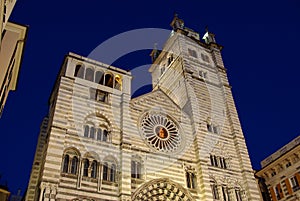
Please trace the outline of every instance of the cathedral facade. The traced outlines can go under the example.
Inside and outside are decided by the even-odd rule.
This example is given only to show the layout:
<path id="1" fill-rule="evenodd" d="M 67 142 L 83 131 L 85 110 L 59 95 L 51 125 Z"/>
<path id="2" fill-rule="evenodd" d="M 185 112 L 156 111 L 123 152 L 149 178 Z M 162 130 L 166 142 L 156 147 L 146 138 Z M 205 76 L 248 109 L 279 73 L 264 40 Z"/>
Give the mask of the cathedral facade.
<path id="1" fill-rule="evenodd" d="M 131 82 L 132 76 L 130 72 L 87 58 L 71 53 L 66 56 L 49 100 L 49 113 L 42 123 L 26 197 L 27 201 L 77 200 L 117 201 L 164 200 L 201 201 L 256 201 L 260 200 L 259 192 L 254 176 L 244 138 L 221 54 L 222 46 L 216 43 L 214 35 L 207 30 L 202 41 L 199 34 L 184 26 L 183 20 L 175 16 L 171 24 L 173 30 L 162 50 L 153 50 L 151 54 L 153 63 L 149 70 L 152 76 L 153 91 L 131 99 Z"/>

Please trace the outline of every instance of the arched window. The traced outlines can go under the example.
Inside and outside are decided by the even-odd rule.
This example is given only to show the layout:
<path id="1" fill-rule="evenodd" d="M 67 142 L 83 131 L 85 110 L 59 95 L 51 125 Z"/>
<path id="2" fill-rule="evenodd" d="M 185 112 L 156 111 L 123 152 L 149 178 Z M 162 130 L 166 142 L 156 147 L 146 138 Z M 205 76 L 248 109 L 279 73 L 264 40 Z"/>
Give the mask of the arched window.
<path id="1" fill-rule="evenodd" d="M 106 74 L 105 77 L 105 86 L 111 87 L 112 89 L 113 85 L 113 76 L 110 74 Z"/>
<path id="2" fill-rule="evenodd" d="M 111 182 L 115 182 L 116 172 L 116 168 L 115 164 L 113 164 L 111 165 L 110 174 L 110 180 Z"/>
<path id="3" fill-rule="evenodd" d="M 104 77 L 104 73 L 102 71 L 98 71 L 96 72 L 95 81 L 96 83 L 101 84 L 103 85 Z"/>
<path id="4" fill-rule="evenodd" d="M 227 169 L 226 159 L 224 158 L 222 158 L 223 162 L 223 165 L 224 169 Z"/>
<path id="5" fill-rule="evenodd" d="M 218 167 L 216 166 L 218 166 L 217 157 L 215 156 L 213 156 L 214 160 L 214 166 Z"/>
<path id="6" fill-rule="evenodd" d="M 61 170 L 65 173 L 68 173 L 69 161 L 69 155 L 65 155 L 63 161 L 63 170 Z"/>
<path id="7" fill-rule="evenodd" d="M 239 189 L 235 189 L 235 192 L 237 201 L 242 201 L 242 197 L 241 190 Z"/>
<path id="8" fill-rule="evenodd" d="M 86 125 L 84 127 L 84 137 L 88 137 L 89 135 L 89 127 L 90 126 Z"/>
<path id="9" fill-rule="evenodd" d="M 100 141 L 102 140 L 102 132 L 101 128 L 98 128 L 97 131 L 97 140 Z"/>
<path id="10" fill-rule="evenodd" d="M 84 164 L 83 176 L 88 177 L 89 161 L 88 159 L 85 159 Z"/>
<path id="11" fill-rule="evenodd" d="M 90 128 L 90 133 L 89 137 L 93 139 L 95 138 L 95 128 L 93 127 Z"/>
<path id="12" fill-rule="evenodd" d="M 72 160 L 71 167 L 71 174 L 76 174 L 77 172 L 78 163 L 78 159 L 75 155 Z"/>
<path id="13" fill-rule="evenodd" d="M 97 161 L 94 160 L 91 165 L 91 176 L 92 178 L 96 178 L 97 176 Z"/>
<path id="14" fill-rule="evenodd" d="M 131 164 L 131 176 L 132 178 L 136 178 L 140 179 L 141 177 L 141 163 L 136 161 L 132 161 Z"/>
<path id="15" fill-rule="evenodd" d="M 186 172 L 186 179 L 187 187 L 193 189 L 197 188 L 196 187 L 196 177 L 194 173 L 192 172 Z"/>
<path id="16" fill-rule="evenodd" d="M 83 80 L 84 76 L 84 66 L 83 66 L 79 64 L 77 66 L 76 64 L 75 72 L 74 76 L 77 77 L 82 78 Z"/>
<path id="17" fill-rule="evenodd" d="M 196 180 L 196 177 L 194 173 L 190 173 L 191 181 L 191 188 L 195 189 L 196 187 L 196 182 L 197 184 Z"/>
<path id="18" fill-rule="evenodd" d="M 114 88 L 120 90 L 121 90 L 122 82 L 122 80 L 120 76 L 118 75 L 116 75 L 115 78 Z"/>
<path id="19" fill-rule="evenodd" d="M 215 200 L 219 200 L 219 194 L 217 185 L 214 183 L 211 185 L 211 188 L 214 201 Z"/>
<path id="20" fill-rule="evenodd" d="M 102 138 L 103 136 L 103 141 L 105 141 L 106 143 L 108 135 L 108 131 L 104 129 L 103 131 L 103 135 Z"/>
<path id="21" fill-rule="evenodd" d="M 85 79 L 90 81 L 94 81 L 94 70 L 91 68 L 87 68 L 86 70 Z"/>
<path id="22" fill-rule="evenodd" d="M 189 172 L 186 172 L 186 179 L 187 187 L 190 188 L 191 188 L 191 182 Z"/>
<path id="23" fill-rule="evenodd" d="M 107 181 L 108 179 L 108 164 L 106 163 L 104 163 L 103 168 L 103 180 Z"/>

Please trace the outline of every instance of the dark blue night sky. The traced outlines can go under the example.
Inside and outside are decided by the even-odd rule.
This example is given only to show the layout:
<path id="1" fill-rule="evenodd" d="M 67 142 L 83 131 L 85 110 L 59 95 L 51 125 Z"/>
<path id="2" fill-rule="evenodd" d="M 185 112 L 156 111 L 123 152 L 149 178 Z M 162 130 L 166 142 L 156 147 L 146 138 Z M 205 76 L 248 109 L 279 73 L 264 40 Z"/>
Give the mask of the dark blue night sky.
<path id="1" fill-rule="evenodd" d="M 209 0 L 179 1 L 173 0 L 155 1 L 117 1 L 77 0 L 47 1 L 19 0 L 10 19 L 14 22 L 29 25 L 29 31 L 22 65 L 19 76 L 17 91 L 10 93 L 0 123 L 1 140 L 0 145 L 1 158 L 0 169 L 1 178 L 0 183 L 7 181 L 8 185 L 13 194 L 20 188 L 24 193 L 28 182 L 41 121 L 48 112 L 48 100 L 65 54 L 73 52 L 87 57 L 93 49 L 106 40 L 120 33 L 140 28 L 155 28 L 172 29 L 169 25 L 175 12 L 185 21 L 185 26 L 193 29 L 203 35 L 207 25 L 211 32 L 215 33 L 217 42 L 224 46 L 223 55 L 233 93 L 254 170 L 260 168 L 260 161 L 299 135 L 300 93 L 300 67 L 299 63 L 300 51 L 300 4 L 298 0 L 267 1 Z M 132 53 L 119 59 L 115 64 L 122 68 L 129 69 L 152 63 L 149 56 L 150 50 L 145 50 Z"/>

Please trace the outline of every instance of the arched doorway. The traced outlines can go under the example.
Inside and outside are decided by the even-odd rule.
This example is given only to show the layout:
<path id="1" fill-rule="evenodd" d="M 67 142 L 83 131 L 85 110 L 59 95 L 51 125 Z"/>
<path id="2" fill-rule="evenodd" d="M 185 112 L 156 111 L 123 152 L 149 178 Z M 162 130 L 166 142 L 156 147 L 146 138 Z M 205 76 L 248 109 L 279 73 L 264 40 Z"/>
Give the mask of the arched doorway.
<path id="1" fill-rule="evenodd" d="M 157 201 L 155 200 L 168 201 L 176 200 L 181 201 L 194 201 L 194 200 L 188 191 L 181 186 L 181 185 L 174 182 L 166 178 L 162 179 L 158 179 L 152 180 L 144 184 L 136 190 L 132 196 L 132 201 Z"/>

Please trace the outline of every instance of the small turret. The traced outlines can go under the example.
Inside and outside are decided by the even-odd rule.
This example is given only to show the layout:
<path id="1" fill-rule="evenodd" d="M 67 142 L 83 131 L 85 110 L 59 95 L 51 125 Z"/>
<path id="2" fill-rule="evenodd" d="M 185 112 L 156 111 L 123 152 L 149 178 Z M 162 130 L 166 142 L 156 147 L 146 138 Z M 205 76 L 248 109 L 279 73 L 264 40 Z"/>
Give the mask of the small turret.
<path id="1" fill-rule="evenodd" d="M 215 36 L 216 35 L 208 31 L 208 27 L 206 27 L 206 32 L 203 37 L 202 39 L 204 40 L 206 44 L 215 43 L 216 43 Z"/>
<path id="2" fill-rule="evenodd" d="M 174 17 L 170 25 L 173 29 L 175 31 L 178 29 L 183 29 L 184 27 L 184 21 L 181 19 L 179 19 L 177 14 L 175 13 Z"/>

